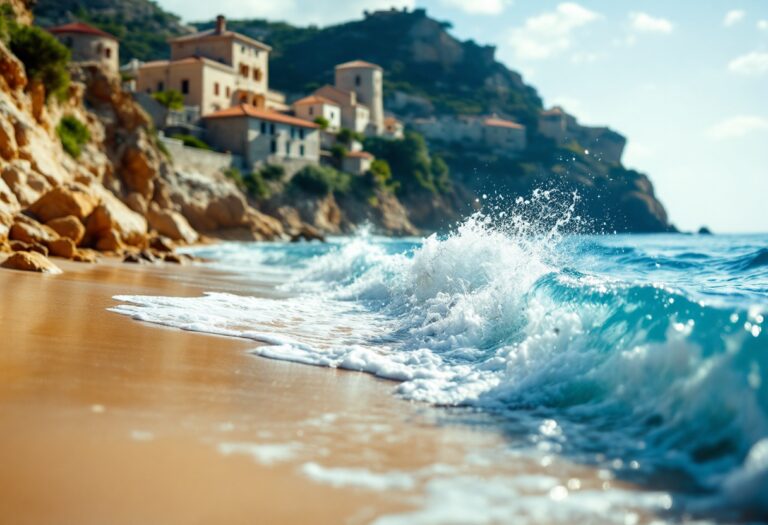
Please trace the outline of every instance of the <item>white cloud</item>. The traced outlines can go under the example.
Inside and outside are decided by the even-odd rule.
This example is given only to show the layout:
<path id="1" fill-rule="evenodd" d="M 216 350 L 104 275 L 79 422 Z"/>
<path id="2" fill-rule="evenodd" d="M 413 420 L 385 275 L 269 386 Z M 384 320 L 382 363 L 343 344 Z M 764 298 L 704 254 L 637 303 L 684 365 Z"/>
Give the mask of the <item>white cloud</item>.
<path id="1" fill-rule="evenodd" d="M 664 18 L 654 17 L 646 13 L 640 12 L 633 12 L 629 14 L 630 23 L 633 30 L 637 32 L 658 33 L 668 34 L 672 32 L 674 28 L 672 22 Z"/>
<path id="2" fill-rule="evenodd" d="M 600 19 L 601 15 L 575 3 L 567 2 L 558 5 L 554 11 L 547 12 L 528 18 L 523 26 L 512 30 L 509 39 L 509 43 L 518 58 L 525 60 L 537 60 L 550 58 L 563 52 L 571 47 L 574 30 Z"/>
<path id="3" fill-rule="evenodd" d="M 764 74 L 768 72 L 768 52 L 762 52 L 754 51 L 738 57 L 730 61 L 728 65 L 728 68 L 731 72 L 743 75 L 752 76 L 756 76 Z"/>
<path id="4" fill-rule="evenodd" d="M 363 17 L 363 11 L 396 8 L 407 8 L 412 9 L 415 5 L 415 0 L 346 0 L 342 3 L 335 0 L 291 0 L 269 1 L 241 0 L 218 0 L 214 2 L 191 2 L 187 0 L 157 0 L 164 9 L 180 15 L 186 22 L 211 20 L 218 14 L 223 14 L 232 19 L 255 18 L 266 18 L 272 20 L 281 20 L 300 25 L 314 24 L 325 25 Z"/>
<path id="5" fill-rule="evenodd" d="M 707 135 L 711 138 L 717 140 L 723 140 L 743 137 L 752 133 L 768 131 L 768 118 L 759 117 L 759 116 L 742 115 L 726 119 L 710 127 L 707 131 Z"/>
<path id="6" fill-rule="evenodd" d="M 746 14 L 744 10 L 740 10 L 732 10 L 727 12 L 723 20 L 723 25 L 726 27 L 731 27 L 743 20 Z"/>
<path id="7" fill-rule="evenodd" d="M 761 30 L 768 31 L 768 20 L 759 20 L 757 23 L 757 28 Z"/>
<path id="8" fill-rule="evenodd" d="M 512 3 L 511 0 L 473 0 L 469 1 L 465 0 L 441 0 L 441 3 L 449 7 L 455 8 L 469 14 L 493 15 L 502 13 L 508 5 Z"/>
<path id="9" fill-rule="evenodd" d="M 577 65 L 588 64 L 596 62 L 600 57 L 597 53 L 582 51 L 578 51 L 573 54 L 570 59 L 572 63 Z"/>

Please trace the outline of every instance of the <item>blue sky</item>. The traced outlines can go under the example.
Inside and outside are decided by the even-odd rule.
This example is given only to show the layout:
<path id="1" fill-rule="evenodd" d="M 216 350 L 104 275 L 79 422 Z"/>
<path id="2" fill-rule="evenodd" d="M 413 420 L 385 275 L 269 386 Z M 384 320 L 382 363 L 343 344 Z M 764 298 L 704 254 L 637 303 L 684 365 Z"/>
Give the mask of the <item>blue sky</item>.
<path id="1" fill-rule="evenodd" d="M 452 22 L 454 35 L 497 46 L 497 57 L 508 66 L 522 73 L 526 81 L 536 87 L 547 105 L 560 104 L 586 124 L 608 124 L 629 138 L 624 164 L 649 174 L 673 221 L 679 228 L 691 230 L 705 224 L 717 232 L 768 232 L 768 0 L 725 1 L 613 0 L 586 0 L 574 2 L 535 0 L 220 0 L 214 3 L 191 3 L 186 0 L 159 0 L 159 4 L 189 21 L 213 18 L 219 11 L 231 18 L 267 17 L 302 24 L 314 23 L 322 25 L 361 17 L 363 10 L 394 6 L 423 7 L 435 18 Z"/>

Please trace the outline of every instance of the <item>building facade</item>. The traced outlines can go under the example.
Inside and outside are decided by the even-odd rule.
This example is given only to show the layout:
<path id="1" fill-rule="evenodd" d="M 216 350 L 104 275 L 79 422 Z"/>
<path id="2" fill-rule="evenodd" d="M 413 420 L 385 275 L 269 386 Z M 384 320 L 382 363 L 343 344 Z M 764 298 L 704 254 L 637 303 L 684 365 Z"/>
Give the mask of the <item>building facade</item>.
<path id="1" fill-rule="evenodd" d="M 363 151 L 351 151 L 345 155 L 341 162 L 341 167 L 342 171 L 355 175 L 363 175 L 369 171 L 374 158 L 373 154 Z"/>
<path id="2" fill-rule="evenodd" d="M 268 59 L 271 48 L 265 44 L 241 34 L 227 30 L 225 17 L 219 16 L 213 29 L 169 40 L 171 51 L 171 59 L 146 63 L 139 68 L 135 89 L 140 92 L 151 93 L 173 89 L 181 92 L 184 97 L 184 104 L 188 106 L 199 106 L 201 115 L 206 115 L 239 104 L 246 104 L 264 108 L 281 103 L 279 97 L 268 90 Z"/>
<path id="3" fill-rule="evenodd" d="M 364 131 L 369 135 L 381 135 L 384 129 L 383 82 L 383 71 L 380 66 L 360 60 L 348 62 L 335 66 L 335 88 L 355 93 L 357 102 L 367 107 L 369 111 L 369 129 Z"/>
<path id="4" fill-rule="evenodd" d="M 274 163 L 283 164 L 303 164 L 318 163 L 320 154 L 319 125 L 306 120 L 250 105 L 242 104 L 204 116 L 206 136 L 209 143 L 218 150 L 227 151 L 242 157 L 246 169 L 253 169 L 261 165 Z"/>
<path id="5" fill-rule="evenodd" d="M 368 107 L 358 102 L 356 93 L 353 91 L 343 90 L 334 86 L 326 85 L 315 91 L 314 95 L 330 100 L 338 105 L 341 110 L 341 127 L 346 128 L 359 133 L 365 133 L 369 130 L 370 118 L 370 112 Z"/>
<path id="6" fill-rule="evenodd" d="M 312 95 L 296 101 L 292 105 L 293 111 L 297 117 L 310 121 L 315 121 L 319 116 L 328 121 L 327 131 L 332 132 L 340 131 L 341 125 L 341 107 L 333 101 L 327 98 L 316 95 Z"/>
<path id="7" fill-rule="evenodd" d="M 119 66 L 119 42 L 115 37 L 101 30 L 81 22 L 77 22 L 49 28 L 49 31 L 70 50 L 73 62 L 97 62 L 105 66 L 111 71 L 117 73 Z"/>
<path id="8" fill-rule="evenodd" d="M 571 143 L 575 143 L 600 160 L 610 164 L 616 164 L 620 163 L 626 143 L 625 137 L 607 127 L 601 126 L 583 126 L 578 123 L 575 117 L 569 114 L 561 107 L 556 106 L 548 110 L 541 112 L 539 116 L 538 129 L 539 133 L 554 140 L 558 145 L 562 146 Z"/>

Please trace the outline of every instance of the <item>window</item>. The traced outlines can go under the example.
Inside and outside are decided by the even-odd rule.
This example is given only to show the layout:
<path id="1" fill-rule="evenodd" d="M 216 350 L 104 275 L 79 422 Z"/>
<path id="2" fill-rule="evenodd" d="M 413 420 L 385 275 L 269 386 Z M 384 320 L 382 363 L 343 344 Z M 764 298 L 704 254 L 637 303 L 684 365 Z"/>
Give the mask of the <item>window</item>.
<path id="1" fill-rule="evenodd" d="M 218 96 L 220 93 L 220 87 L 218 82 L 215 82 L 214 85 L 214 95 Z"/>
<path id="2" fill-rule="evenodd" d="M 100 43 L 98 43 L 96 47 L 96 52 L 100 54 L 103 48 L 102 44 Z"/>
<path id="3" fill-rule="evenodd" d="M 304 129 L 299 129 L 299 137 L 300 139 L 304 139 Z"/>
<path id="4" fill-rule="evenodd" d="M 242 77 L 248 78 L 250 70 L 248 66 L 244 64 L 240 64 L 240 73 Z"/>
<path id="5" fill-rule="evenodd" d="M 262 134 L 266 134 L 267 130 L 267 126 L 266 122 L 262 121 L 260 124 L 260 130 Z"/>
<path id="6" fill-rule="evenodd" d="M 105 56 L 108 60 L 109 59 L 111 58 L 111 54 L 112 50 L 111 48 L 106 48 L 105 51 Z"/>
<path id="7" fill-rule="evenodd" d="M 314 114 L 314 113 L 313 109 L 314 110 L 313 106 L 310 106 L 309 109 L 309 114 L 310 116 Z"/>
<path id="8" fill-rule="evenodd" d="M 285 146 L 285 154 L 286 156 L 290 156 L 290 142 L 288 141 L 286 141 Z"/>
<path id="9" fill-rule="evenodd" d="M 270 133 L 274 135 L 275 133 L 275 126 L 274 124 L 270 124 Z"/>
<path id="10" fill-rule="evenodd" d="M 248 101 L 248 97 L 247 93 L 242 93 L 240 96 L 239 101 L 240 99 L 240 103 L 247 103 Z"/>
<path id="11" fill-rule="evenodd" d="M 231 90 L 229 86 L 227 86 L 226 89 L 226 97 L 230 97 L 231 95 Z"/>
<path id="12" fill-rule="evenodd" d="M 244 53 L 246 53 L 246 48 L 243 44 L 241 47 L 241 51 Z"/>
<path id="13" fill-rule="evenodd" d="M 157 91 L 160 92 L 164 91 L 164 83 L 161 81 L 160 80 L 157 84 Z"/>
<path id="14" fill-rule="evenodd" d="M 356 86 L 360 86 L 361 84 L 361 77 L 358 75 L 356 75 L 355 80 L 355 84 Z"/>
<path id="15" fill-rule="evenodd" d="M 182 79 L 181 84 L 181 90 L 182 94 L 189 94 L 189 80 L 187 79 Z"/>
<path id="16" fill-rule="evenodd" d="M 254 68 L 253 71 L 253 79 L 256 81 L 261 81 L 262 75 L 261 70 L 258 68 Z"/>
<path id="17" fill-rule="evenodd" d="M 296 135 L 296 129 L 292 127 L 290 129 L 290 135 L 291 139 L 295 139 Z"/>
<path id="18" fill-rule="evenodd" d="M 300 145 L 299 155 L 302 157 L 305 155 L 305 150 L 304 145 Z"/>
<path id="19" fill-rule="evenodd" d="M 272 139 L 271 144 L 271 153 L 276 153 L 277 151 L 277 143 L 275 139 Z"/>

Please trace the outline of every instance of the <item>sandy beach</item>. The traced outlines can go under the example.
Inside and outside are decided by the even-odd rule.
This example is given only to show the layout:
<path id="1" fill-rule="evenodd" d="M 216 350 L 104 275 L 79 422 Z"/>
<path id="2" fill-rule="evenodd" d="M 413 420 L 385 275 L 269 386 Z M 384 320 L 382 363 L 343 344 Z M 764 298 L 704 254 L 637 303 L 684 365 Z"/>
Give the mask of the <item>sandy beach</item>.
<path id="1" fill-rule="evenodd" d="M 366 490 L 313 481 L 306 468 L 307 461 L 319 467 L 365 466 L 372 471 L 410 470 L 456 458 L 457 451 L 471 441 L 495 441 L 493 437 L 459 428 L 445 429 L 434 423 L 434 410 L 402 401 L 391 395 L 393 384 L 364 375 L 255 358 L 246 352 L 255 343 L 149 326 L 107 311 L 117 293 L 195 295 L 207 289 L 234 289 L 236 285 L 196 267 L 137 267 L 108 263 L 99 265 L 62 264 L 64 275 L 50 276 L 11 271 L 0 271 L 2 346 L 0 360 L 0 514 L 15 523 L 364 523 L 377 515 L 408 508 L 413 503 L 399 490 Z"/>

